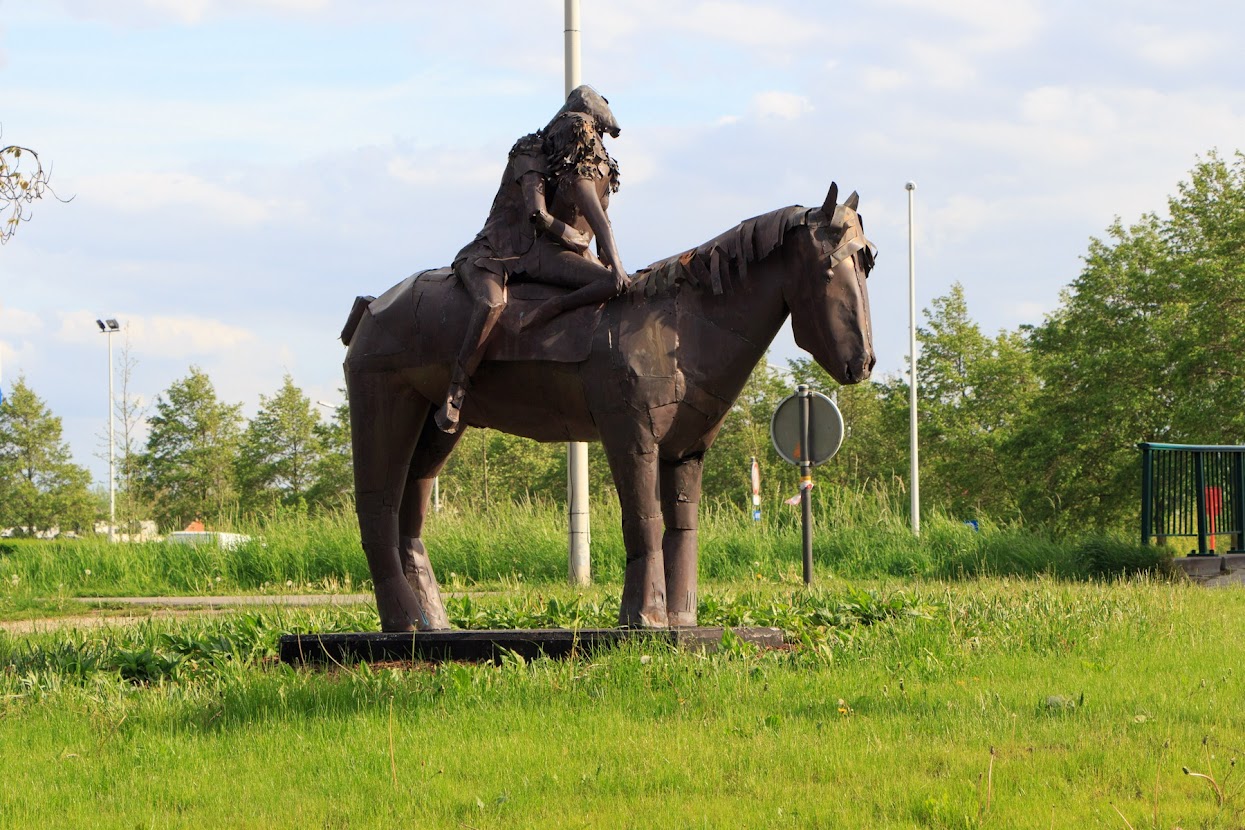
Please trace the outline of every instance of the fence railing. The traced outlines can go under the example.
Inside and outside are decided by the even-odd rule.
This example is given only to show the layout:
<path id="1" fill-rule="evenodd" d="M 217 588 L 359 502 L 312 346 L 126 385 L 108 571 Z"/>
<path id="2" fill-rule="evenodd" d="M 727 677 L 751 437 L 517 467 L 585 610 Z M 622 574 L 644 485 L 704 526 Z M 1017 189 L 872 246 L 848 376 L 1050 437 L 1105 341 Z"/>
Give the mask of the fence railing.
<path id="1" fill-rule="evenodd" d="M 1150 544 L 1152 539 L 1163 545 L 1169 537 L 1197 537 L 1198 547 L 1189 555 L 1215 555 L 1216 537 L 1230 536 L 1230 552 L 1245 552 L 1245 446 L 1207 446 L 1152 443 L 1142 443 L 1137 445 L 1142 452 L 1142 491 L 1141 528 L 1143 544 Z"/>

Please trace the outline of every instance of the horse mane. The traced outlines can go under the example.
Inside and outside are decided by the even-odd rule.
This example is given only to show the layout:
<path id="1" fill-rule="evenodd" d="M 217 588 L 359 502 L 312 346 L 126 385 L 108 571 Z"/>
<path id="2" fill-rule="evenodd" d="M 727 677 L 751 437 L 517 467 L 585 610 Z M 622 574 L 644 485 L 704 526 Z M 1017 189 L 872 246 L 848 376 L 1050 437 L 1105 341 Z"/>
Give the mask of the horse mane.
<path id="1" fill-rule="evenodd" d="M 709 287 L 714 294 L 721 295 L 731 286 L 732 281 L 746 279 L 748 265 L 758 263 L 780 246 L 789 229 L 807 223 L 808 208 L 796 205 L 779 209 L 743 221 L 734 227 L 695 248 L 657 262 L 635 273 L 628 294 L 651 297 L 669 290 L 681 282 L 701 288 Z"/>

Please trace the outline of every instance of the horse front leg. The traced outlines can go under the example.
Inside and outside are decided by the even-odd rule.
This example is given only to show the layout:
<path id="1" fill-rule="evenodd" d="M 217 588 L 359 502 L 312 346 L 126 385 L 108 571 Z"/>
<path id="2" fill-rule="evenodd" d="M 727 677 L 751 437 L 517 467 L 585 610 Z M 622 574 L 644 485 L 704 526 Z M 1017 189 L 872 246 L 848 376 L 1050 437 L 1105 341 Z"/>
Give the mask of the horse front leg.
<path id="1" fill-rule="evenodd" d="M 617 438 L 618 433 L 603 428 L 602 437 L 619 497 L 622 515 L 622 528 L 626 557 L 626 564 L 619 622 L 622 627 L 663 628 L 668 626 L 665 589 L 666 584 L 661 537 L 662 518 L 658 494 L 658 465 L 656 448 Z"/>
<path id="2" fill-rule="evenodd" d="M 437 580 L 422 537 L 422 525 L 433 486 L 433 478 L 408 480 L 399 517 L 399 534 L 398 555 L 403 574 L 418 603 L 419 617 L 416 621 L 416 627 L 420 630 L 440 630 L 450 628 Z M 410 530 L 412 523 L 419 526 L 420 530 Z"/>
<path id="3" fill-rule="evenodd" d="M 698 511 L 703 469 L 703 456 L 660 461 L 660 499 L 665 528 L 662 542 L 664 562 L 668 620 L 670 626 L 688 627 L 697 625 L 698 595 Z"/>
<path id="4" fill-rule="evenodd" d="M 416 627 L 422 630 L 448 629 L 450 625 L 442 600 L 440 589 L 422 535 L 425 520 L 436 477 L 466 429 L 459 429 L 452 434 L 441 431 L 434 421 L 434 414 L 429 407 L 410 465 L 399 514 L 399 536 L 398 555 L 406 579 L 419 603 L 422 616 Z"/>
<path id="5" fill-rule="evenodd" d="M 391 373 L 354 371 L 346 371 L 347 394 L 350 402 L 356 505 L 362 543 L 372 579 L 382 631 L 397 632 L 427 627 L 427 615 L 407 578 L 399 551 L 399 511 L 410 463 L 422 424 L 431 405 L 418 399 Z"/>

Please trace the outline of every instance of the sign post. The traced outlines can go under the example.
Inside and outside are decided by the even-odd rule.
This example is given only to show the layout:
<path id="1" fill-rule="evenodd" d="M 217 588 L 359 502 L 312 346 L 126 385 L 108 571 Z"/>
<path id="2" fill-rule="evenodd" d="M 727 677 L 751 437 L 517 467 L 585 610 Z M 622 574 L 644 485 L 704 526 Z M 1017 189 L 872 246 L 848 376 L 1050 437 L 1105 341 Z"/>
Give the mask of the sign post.
<path id="1" fill-rule="evenodd" d="M 812 518 L 811 495 L 812 480 L 811 473 L 812 465 L 809 459 L 810 435 L 810 404 L 809 399 L 810 391 L 806 384 L 797 386 L 797 394 L 799 401 L 799 431 L 801 438 L 801 448 L 805 449 L 800 454 L 800 487 L 802 520 L 803 570 L 803 581 L 806 586 L 811 585 L 813 568 L 812 553 Z"/>
<path id="2" fill-rule="evenodd" d="M 844 437 L 844 424 L 841 413 L 830 398 L 802 384 L 797 387 L 797 392 L 780 403 L 771 420 L 771 439 L 781 458 L 800 467 L 800 499 L 802 515 L 803 576 L 805 585 L 811 585 L 813 572 L 812 549 L 812 510 L 811 505 L 812 467 L 827 461 L 838 451 Z"/>
<path id="3" fill-rule="evenodd" d="M 753 513 L 753 521 L 760 521 L 761 517 L 760 474 L 758 461 L 756 457 L 752 457 L 751 462 L 751 482 Z"/>

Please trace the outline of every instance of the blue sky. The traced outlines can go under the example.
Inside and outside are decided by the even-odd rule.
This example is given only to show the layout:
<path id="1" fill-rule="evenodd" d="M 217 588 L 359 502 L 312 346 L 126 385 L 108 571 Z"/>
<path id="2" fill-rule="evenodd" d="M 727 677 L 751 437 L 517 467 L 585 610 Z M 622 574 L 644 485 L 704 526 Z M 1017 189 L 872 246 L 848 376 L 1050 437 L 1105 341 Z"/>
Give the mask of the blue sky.
<path id="1" fill-rule="evenodd" d="M 149 401 L 197 364 L 211 376 L 221 397 L 251 413 L 288 371 L 313 399 L 339 401 L 341 345 L 334 339 L 356 293 L 378 293 L 413 271 L 445 263 L 480 228 L 511 141 L 545 123 L 562 99 L 562 3 L 554 0 L 444 4 L 358 0 L 47 0 L 37 3 L 0 2 L 0 118 L 4 141 L 34 147 L 54 169 L 53 184 L 71 203 L 44 202 L 0 254 L 0 349 L 6 390 L 19 371 L 62 419 L 76 459 L 104 480 L 101 437 L 106 431 L 106 349 L 93 320 L 114 315 L 125 325 L 136 367 L 130 389 Z M 859 192 L 867 229 L 882 253 L 870 284 L 880 371 L 899 372 L 907 352 L 906 180 L 916 180 L 919 306 L 963 282 L 971 312 L 988 332 L 1041 321 L 1077 272 L 1088 241 L 1118 216 L 1127 222 L 1160 210 L 1201 153 L 1232 153 L 1245 143 L 1245 71 L 1239 61 L 1245 6 L 1237 2 L 894 0 L 854 3 L 583 0 L 583 77 L 610 98 L 624 131 L 610 146 L 622 167 L 622 188 L 610 207 L 624 262 L 632 270 L 698 243 L 746 217 L 788 204 L 818 204 L 831 180 Z M 779 365 L 799 353 L 784 332 L 770 358 Z"/>

